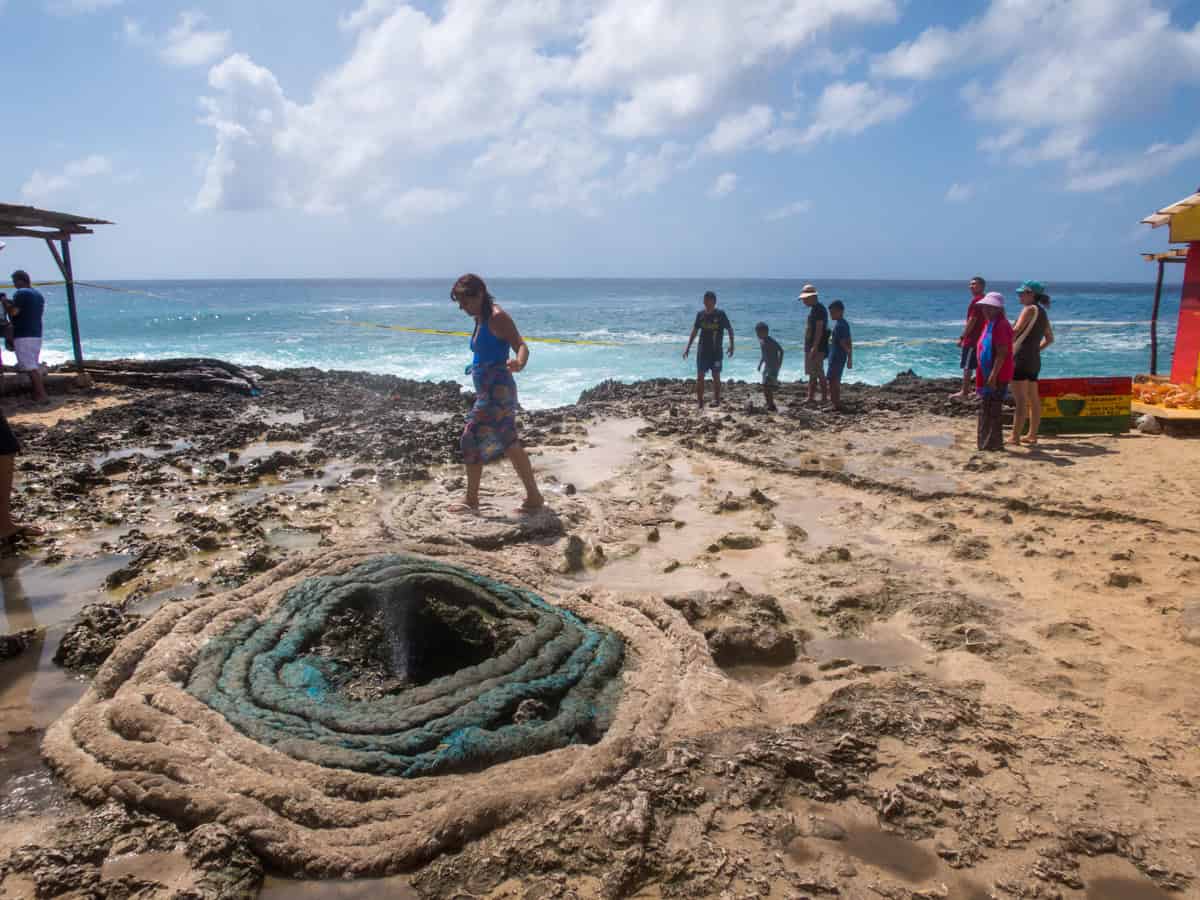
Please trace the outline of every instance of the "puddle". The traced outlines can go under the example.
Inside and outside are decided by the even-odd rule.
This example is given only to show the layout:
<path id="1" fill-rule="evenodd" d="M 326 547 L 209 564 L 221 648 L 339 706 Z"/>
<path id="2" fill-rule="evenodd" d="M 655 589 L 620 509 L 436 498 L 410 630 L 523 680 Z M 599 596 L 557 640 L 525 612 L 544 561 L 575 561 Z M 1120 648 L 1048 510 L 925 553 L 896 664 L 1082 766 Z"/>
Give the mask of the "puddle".
<path id="1" fill-rule="evenodd" d="M 34 814 L 61 805 L 66 798 L 64 790 L 52 777 L 40 758 L 40 746 L 43 734 L 40 729 L 0 736 L 0 820 L 7 821 L 16 816 Z"/>
<path id="2" fill-rule="evenodd" d="M 809 641 L 805 645 L 805 653 L 819 661 L 843 658 L 860 665 L 872 665 L 888 668 L 900 666 L 917 666 L 931 653 L 925 647 L 899 633 L 883 627 L 877 627 L 870 630 L 868 638 L 828 638 Z"/>
<path id="3" fill-rule="evenodd" d="M 847 830 L 846 840 L 837 843 L 847 853 L 864 863 L 884 870 L 911 883 L 916 883 L 929 879 L 938 874 L 940 867 L 938 859 L 932 852 L 910 841 L 872 826 L 855 826 Z"/>
<path id="4" fill-rule="evenodd" d="M 555 475 L 560 485 L 573 484 L 577 490 L 586 491 L 615 476 L 620 469 L 633 459 L 637 448 L 636 434 L 646 423 L 640 419 L 612 419 L 589 427 L 585 446 L 575 452 L 554 448 L 540 455 L 534 464 L 539 474 Z"/>
<path id="5" fill-rule="evenodd" d="M 195 873 L 183 851 L 152 851 L 141 853 L 131 853 L 107 858 L 102 865 L 100 874 L 103 881 L 116 880 L 126 876 L 131 876 L 140 880 L 158 882 L 177 891 L 182 891 L 193 886 L 196 880 Z"/>
<path id="6" fill-rule="evenodd" d="M 419 896 L 404 877 L 396 877 L 377 879 L 363 879 L 347 881 L 295 880 L 269 876 L 264 881 L 258 900 L 290 900 L 294 898 L 309 898 L 313 900 L 372 900 L 383 897 L 399 900 L 416 900 Z"/>
<path id="7" fill-rule="evenodd" d="M 21 654 L 11 659 L 0 661 L 0 731 L 14 733 L 32 729 L 45 729 L 82 696 L 88 685 L 87 677 L 72 674 L 54 664 L 52 659 L 67 628 L 63 626 L 49 630 L 45 637 L 36 641 Z"/>
<path id="8" fill-rule="evenodd" d="M 261 416 L 261 421 L 268 425 L 299 425 L 304 423 L 306 418 L 303 410 L 299 411 L 285 413 L 279 412 L 265 414 Z"/>
<path id="9" fill-rule="evenodd" d="M 1172 896 L 1146 879 L 1122 878 L 1101 878 L 1090 881 L 1086 894 L 1086 900 L 1171 900 Z"/>
<path id="10" fill-rule="evenodd" d="M 306 478 L 293 481 L 283 481 L 273 476 L 265 476 L 260 479 L 258 487 L 245 491 L 238 491 L 236 497 L 232 499 L 233 506 L 242 507 L 256 505 L 264 500 L 280 496 L 294 496 L 318 489 L 327 488 L 335 485 L 355 468 L 354 464 L 346 462 L 333 462 L 322 467 L 324 474 L 317 478 Z"/>
<path id="11" fill-rule="evenodd" d="M 845 468 L 848 473 L 878 481 L 893 482 L 903 482 L 923 493 L 958 493 L 961 489 L 959 483 L 946 475 L 933 471 L 904 466 L 884 466 L 864 461 L 848 461 Z"/>
<path id="12" fill-rule="evenodd" d="M 841 505 L 824 497 L 807 497 L 777 497 L 777 504 L 772 510 L 776 520 L 785 526 L 791 526 L 803 528 L 808 537 L 804 544 L 805 549 L 825 548 L 836 542 L 837 536 L 832 528 L 822 521 L 824 517 L 838 515 Z"/>
<path id="13" fill-rule="evenodd" d="M 199 592 L 199 585 L 193 582 L 189 582 L 160 589 L 130 604 L 129 609 L 133 612 L 148 616 L 169 603 L 191 598 Z"/>
<path id="14" fill-rule="evenodd" d="M 0 590 L 3 594 L 4 615 L 0 620 L 0 633 L 10 633 L 37 626 L 51 626 L 68 621 L 87 603 L 102 599 L 105 595 L 104 582 L 108 575 L 124 566 L 132 557 L 125 554 L 109 554 L 89 559 L 75 560 L 51 566 L 45 566 L 23 557 L 11 557 L 0 560 Z"/>
<path id="15" fill-rule="evenodd" d="M 940 449 L 950 449 L 954 447 L 956 441 L 953 436 L 941 434 L 932 434 L 930 435 L 916 435 L 911 438 L 912 441 L 923 446 Z"/>
<path id="16" fill-rule="evenodd" d="M 256 460 L 268 457 L 277 452 L 283 452 L 299 454 L 306 453 L 313 448 L 313 443 L 304 441 L 257 441 L 235 451 L 238 458 L 233 464 L 240 466 L 244 466 Z"/>
<path id="17" fill-rule="evenodd" d="M 308 550 L 319 546 L 322 538 L 321 532 L 289 527 L 278 527 L 266 531 L 265 539 L 268 544 L 279 549 L 299 551 Z"/>
<path id="18" fill-rule="evenodd" d="M 194 446 L 192 441 L 185 439 L 178 439 L 172 442 L 152 445 L 123 448 L 94 455 L 92 459 L 92 466 L 99 467 L 109 461 L 140 455 L 150 458 L 157 458 L 181 451 L 190 449 Z"/>

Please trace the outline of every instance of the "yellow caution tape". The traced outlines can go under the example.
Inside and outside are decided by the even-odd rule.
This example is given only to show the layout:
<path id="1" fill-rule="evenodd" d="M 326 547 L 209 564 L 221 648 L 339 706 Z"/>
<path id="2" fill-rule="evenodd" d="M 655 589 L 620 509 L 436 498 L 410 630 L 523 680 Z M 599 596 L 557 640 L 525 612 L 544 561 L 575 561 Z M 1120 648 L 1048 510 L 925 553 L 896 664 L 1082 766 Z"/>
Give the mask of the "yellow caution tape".
<path id="1" fill-rule="evenodd" d="M 468 332 L 422 328 L 367 322 L 351 322 L 350 324 L 360 327 L 381 329 L 420 334 L 463 337 L 471 338 L 472 334 Z M 522 336 L 524 341 L 532 342 L 597 346 L 620 346 L 615 342 L 570 339 L 527 337 Z"/>
<path id="2" fill-rule="evenodd" d="M 76 281 L 75 285 L 113 292 L 150 297 L 156 299 L 172 299 L 163 295 L 145 291 L 121 288 L 84 281 Z M 38 287 L 63 286 L 67 282 L 59 280 L 60 281 L 47 281 L 33 282 L 31 286 Z M 15 289 L 15 285 L 0 285 L 0 290 Z"/>

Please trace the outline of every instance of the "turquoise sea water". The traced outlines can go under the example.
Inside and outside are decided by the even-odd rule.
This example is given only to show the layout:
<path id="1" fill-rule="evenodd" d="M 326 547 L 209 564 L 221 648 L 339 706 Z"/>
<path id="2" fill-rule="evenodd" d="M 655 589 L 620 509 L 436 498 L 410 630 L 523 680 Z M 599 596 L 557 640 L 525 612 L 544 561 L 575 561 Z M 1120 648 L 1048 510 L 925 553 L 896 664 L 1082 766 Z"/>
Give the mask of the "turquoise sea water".
<path id="1" fill-rule="evenodd" d="M 450 279 L 430 280 L 105 282 L 110 286 L 144 293 L 116 293 L 82 286 L 78 290 L 85 355 L 96 358 L 206 356 L 272 367 L 308 366 L 390 373 L 410 378 L 470 382 L 463 369 L 469 361 L 467 338 L 419 335 L 361 327 L 360 322 L 467 331 L 472 324 L 449 299 Z M 524 406 L 541 408 L 574 402 L 582 390 L 610 377 L 622 380 L 694 376 L 694 359 L 680 358 L 704 289 L 714 289 L 735 326 L 737 352 L 725 365 L 725 378 L 755 379 L 759 352 L 752 328 L 762 319 L 785 348 L 784 381 L 800 377 L 805 308 L 795 300 L 800 283 L 776 280 L 606 280 L 496 279 L 488 285 L 525 335 L 615 342 L 618 346 L 533 345 L 529 368 L 517 378 Z M 927 377 L 957 374 L 958 350 L 955 344 L 969 297 L 963 282 L 819 281 L 823 301 L 844 300 L 856 343 L 855 368 L 846 378 L 881 384 L 907 368 Z M 1057 341 L 1043 359 L 1046 376 L 1122 375 L 1148 371 L 1152 284 L 1051 284 L 1051 317 Z M 47 287 L 46 361 L 67 361 L 70 352 L 63 289 Z M 1180 293 L 1177 285 L 1165 288 L 1160 325 L 1160 370 L 1168 368 Z M 1014 283 L 993 283 L 1008 298 L 1010 319 L 1017 314 Z"/>

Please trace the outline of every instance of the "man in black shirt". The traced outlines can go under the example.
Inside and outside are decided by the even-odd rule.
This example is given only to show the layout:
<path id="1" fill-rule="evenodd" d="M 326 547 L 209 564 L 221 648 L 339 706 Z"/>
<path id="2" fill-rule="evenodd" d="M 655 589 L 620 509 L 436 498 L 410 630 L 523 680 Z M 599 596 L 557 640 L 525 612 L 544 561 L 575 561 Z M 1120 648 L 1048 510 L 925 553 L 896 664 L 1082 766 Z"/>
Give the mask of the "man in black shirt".
<path id="1" fill-rule="evenodd" d="M 706 372 L 711 371 L 714 385 L 714 405 L 720 406 L 720 374 L 722 362 L 721 352 L 722 336 L 727 329 L 729 336 L 728 357 L 734 355 L 734 334 L 732 326 L 724 311 L 716 309 L 717 299 L 715 293 L 709 290 L 703 297 L 704 309 L 697 314 L 683 357 L 687 359 L 696 336 L 700 332 L 700 340 L 697 357 L 697 400 L 700 408 L 704 407 L 704 379 Z"/>
<path id="2" fill-rule="evenodd" d="M 797 299 L 809 307 L 804 344 L 806 373 L 809 378 L 807 402 L 811 405 L 815 399 L 817 386 L 820 386 L 822 405 L 828 401 L 828 384 L 824 369 L 825 360 L 828 354 L 829 346 L 828 314 L 825 306 L 819 302 L 817 289 L 811 284 L 805 284 Z"/>

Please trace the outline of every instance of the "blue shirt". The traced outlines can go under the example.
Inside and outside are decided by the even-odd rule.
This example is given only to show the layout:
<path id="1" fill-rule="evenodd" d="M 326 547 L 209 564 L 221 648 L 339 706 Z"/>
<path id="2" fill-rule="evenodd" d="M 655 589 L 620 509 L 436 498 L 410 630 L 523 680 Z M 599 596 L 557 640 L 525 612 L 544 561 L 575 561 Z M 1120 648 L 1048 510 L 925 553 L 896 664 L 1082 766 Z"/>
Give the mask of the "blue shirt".
<path id="1" fill-rule="evenodd" d="M 21 288 L 16 290 L 12 297 L 12 303 L 18 309 L 18 314 L 12 317 L 14 332 L 14 339 L 27 338 L 42 338 L 43 315 L 45 303 L 43 295 L 34 288 Z"/>
<path id="2" fill-rule="evenodd" d="M 842 346 L 842 342 L 851 340 L 851 332 L 848 322 L 844 318 L 835 320 L 832 330 L 829 358 L 831 365 L 835 365 L 846 360 L 848 355 Z"/>
<path id="3" fill-rule="evenodd" d="M 481 321 L 471 342 L 471 347 L 474 352 L 474 366 L 486 366 L 505 362 L 508 358 L 510 346 L 507 342 L 496 336 L 489 330 L 487 321 Z"/>

